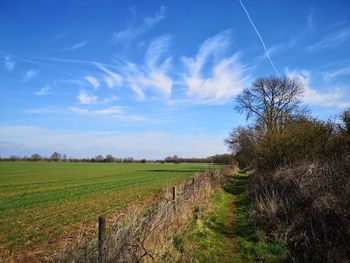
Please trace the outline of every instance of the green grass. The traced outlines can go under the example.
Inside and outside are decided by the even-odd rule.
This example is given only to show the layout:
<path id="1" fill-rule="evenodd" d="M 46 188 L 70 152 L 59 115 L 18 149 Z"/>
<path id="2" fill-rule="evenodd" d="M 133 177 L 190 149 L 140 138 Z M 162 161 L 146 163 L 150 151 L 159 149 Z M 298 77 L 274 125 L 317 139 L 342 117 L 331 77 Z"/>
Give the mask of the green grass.
<path id="1" fill-rule="evenodd" d="M 185 262 L 201 262 L 205 263 L 209 262 L 216 263 L 232 262 L 234 263 L 239 262 L 239 256 L 234 253 L 235 249 L 234 236 L 234 228 L 232 224 L 232 217 L 231 217 L 233 205 L 232 194 L 221 192 L 212 197 L 208 204 L 204 204 L 198 208 L 197 215 L 198 218 L 193 221 L 187 233 L 182 238 L 178 237 L 175 241 L 183 245 L 182 253 L 185 249 L 191 252 L 186 257 Z"/>
<path id="2" fill-rule="evenodd" d="M 184 254 L 189 253 L 185 258 L 193 260 L 190 262 L 231 262 L 235 263 L 242 262 L 264 262 L 268 263 L 277 262 L 287 262 L 288 256 L 285 248 L 280 244 L 276 242 L 269 242 L 262 237 L 254 226 L 248 212 L 250 204 L 246 194 L 248 183 L 248 176 L 244 173 L 240 173 L 229 177 L 221 192 L 215 195 L 209 200 L 208 204 L 203 204 L 198 207 L 196 218 L 191 224 L 186 234 L 182 236 L 178 236 L 174 238 L 174 244 L 177 249 Z"/>
<path id="3" fill-rule="evenodd" d="M 246 191 L 248 184 L 248 177 L 246 173 L 239 173 L 229 179 L 228 183 L 225 188 L 226 191 L 236 195 L 236 211 L 235 234 L 235 241 L 239 249 L 239 254 L 244 262 L 259 262 L 274 263 L 288 262 L 288 256 L 286 248 L 281 243 L 269 241 L 266 240 L 253 225 L 252 219 L 249 214 L 249 210 L 250 202 L 247 196 Z"/>
<path id="4" fill-rule="evenodd" d="M 208 164 L 132 164 L 66 163 L 24 163 L 18 162 L 10 163 L 2 162 L 0 166 L 0 252 L 5 249 L 14 252 L 28 246 L 57 238 L 65 232 L 84 222 L 95 220 L 98 215 L 116 211 L 133 203 L 139 202 L 159 192 L 167 186 L 177 184 L 192 176 L 195 172 L 207 168 Z"/>

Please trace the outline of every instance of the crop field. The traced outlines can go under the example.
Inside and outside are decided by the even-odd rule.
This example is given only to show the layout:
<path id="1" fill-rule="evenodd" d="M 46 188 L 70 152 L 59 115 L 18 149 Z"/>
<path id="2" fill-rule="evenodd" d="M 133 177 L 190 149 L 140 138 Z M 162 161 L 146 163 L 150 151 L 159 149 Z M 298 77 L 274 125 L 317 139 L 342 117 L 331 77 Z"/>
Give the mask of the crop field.
<path id="1" fill-rule="evenodd" d="M 158 193 L 166 187 L 179 183 L 192 176 L 196 172 L 208 168 L 209 164 L 143 164 L 137 163 L 127 164 L 105 163 L 23 163 L 19 162 L 7 163 L 0 163 L 0 253 L 6 251 L 16 252 L 26 247 L 57 238 L 65 232 L 78 226 L 84 222 L 90 222 L 96 219 L 98 215 L 117 211 L 133 203 L 140 202 Z"/>

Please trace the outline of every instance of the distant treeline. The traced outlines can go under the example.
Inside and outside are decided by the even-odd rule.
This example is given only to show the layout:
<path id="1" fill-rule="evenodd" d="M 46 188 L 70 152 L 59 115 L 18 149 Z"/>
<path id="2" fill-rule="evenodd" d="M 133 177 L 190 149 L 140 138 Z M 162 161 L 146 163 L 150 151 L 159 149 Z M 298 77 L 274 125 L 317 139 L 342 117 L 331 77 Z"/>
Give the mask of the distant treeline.
<path id="1" fill-rule="evenodd" d="M 36 153 L 30 156 L 17 156 L 13 155 L 8 157 L 2 158 L 0 156 L 0 161 L 8 161 L 13 162 L 17 161 L 34 162 L 78 162 L 101 163 L 145 163 L 149 162 L 154 163 L 205 163 L 226 164 L 230 164 L 234 163 L 232 154 L 218 154 L 213 156 L 202 158 L 183 158 L 176 155 L 167 157 L 164 159 L 155 160 L 139 159 L 135 159 L 132 157 L 119 158 L 115 157 L 111 154 L 107 154 L 106 156 L 98 155 L 96 157 L 88 158 L 77 158 L 69 157 L 65 154 L 55 152 L 49 157 L 41 156 L 40 154 Z"/>

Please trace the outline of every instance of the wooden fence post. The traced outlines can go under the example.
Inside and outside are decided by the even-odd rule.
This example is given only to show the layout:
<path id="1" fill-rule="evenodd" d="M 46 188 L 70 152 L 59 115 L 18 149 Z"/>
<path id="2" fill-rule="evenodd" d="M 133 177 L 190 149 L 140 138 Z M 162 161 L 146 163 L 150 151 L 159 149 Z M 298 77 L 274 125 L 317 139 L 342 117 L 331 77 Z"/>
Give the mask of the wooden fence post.
<path id="1" fill-rule="evenodd" d="M 174 212 L 176 212 L 176 187 L 174 186 L 172 190 L 172 194 L 173 196 L 172 200 Z"/>
<path id="2" fill-rule="evenodd" d="M 98 261 L 99 263 L 103 263 L 105 260 L 105 252 L 104 247 L 105 247 L 106 231 L 106 221 L 105 217 L 101 216 L 99 217 L 98 226 Z"/>
<path id="3" fill-rule="evenodd" d="M 195 178 L 192 178 L 192 198 L 195 199 Z"/>

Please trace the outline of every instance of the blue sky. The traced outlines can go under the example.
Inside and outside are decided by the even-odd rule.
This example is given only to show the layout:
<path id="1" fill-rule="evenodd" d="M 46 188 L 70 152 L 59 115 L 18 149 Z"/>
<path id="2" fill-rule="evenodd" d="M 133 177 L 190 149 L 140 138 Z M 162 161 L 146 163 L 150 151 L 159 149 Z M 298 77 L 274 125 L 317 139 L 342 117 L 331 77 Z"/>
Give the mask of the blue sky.
<path id="1" fill-rule="evenodd" d="M 280 74 L 299 77 L 305 85 L 305 93 L 301 101 L 311 108 L 313 116 L 323 119 L 331 118 L 350 105 L 350 1 L 286 1 L 228 0 L 214 1 L 115 1 L 110 0 L 40 1 L 1 0 L 0 5 L 0 92 L 0 156 L 41 154 L 49 156 L 55 150 L 70 156 L 85 157 L 111 153 L 115 156 L 155 159 L 175 154 L 186 157 L 210 155 L 227 151 L 224 140 L 233 127 L 246 124 L 245 117 L 234 112 L 234 98 L 257 77 Z"/>

